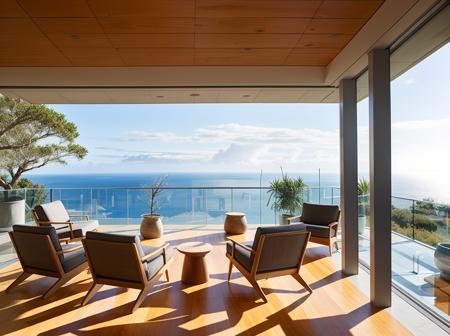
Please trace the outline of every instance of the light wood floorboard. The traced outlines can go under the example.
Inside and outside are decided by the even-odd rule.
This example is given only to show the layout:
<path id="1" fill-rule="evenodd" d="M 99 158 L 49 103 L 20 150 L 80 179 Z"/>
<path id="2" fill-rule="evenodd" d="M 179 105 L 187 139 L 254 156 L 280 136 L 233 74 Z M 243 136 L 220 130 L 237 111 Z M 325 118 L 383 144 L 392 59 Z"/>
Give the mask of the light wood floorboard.
<path id="1" fill-rule="evenodd" d="M 103 286 L 85 307 L 79 305 L 91 286 L 90 274 L 83 272 L 65 285 L 51 299 L 43 300 L 40 296 L 55 280 L 34 275 L 9 293 L 4 291 L 21 272 L 19 264 L 14 264 L 0 271 L 0 334 L 33 335 L 170 335 L 371 335 L 409 335 L 408 331 L 386 310 L 374 309 L 369 303 L 368 297 L 348 278 L 343 275 L 337 262 L 328 256 L 328 247 L 309 243 L 301 275 L 314 291 L 311 295 L 290 275 L 258 282 L 269 300 L 265 305 L 248 282 L 233 268 L 230 284 L 227 280 L 228 261 L 225 257 L 225 237 L 222 231 L 198 228 L 193 230 L 177 230 L 166 233 L 165 238 L 172 246 L 189 241 L 203 241 L 213 245 L 213 251 L 206 256 L 210 278 L 207 284 L 188 286 L 180 283 L 183 255 L 174 250 L 174 261 L 170 270 L 170 282 L 166 282 L 164 276 L 149 292 L 139 309 L 133 314 L 128 313 L 138 294 L 139 290 Z M 238 236 L 242 240 L 253 239 L 254 229 L 245 236 Z M 145 243 L 156 244 L 161 243 L 162 239 Z"/>

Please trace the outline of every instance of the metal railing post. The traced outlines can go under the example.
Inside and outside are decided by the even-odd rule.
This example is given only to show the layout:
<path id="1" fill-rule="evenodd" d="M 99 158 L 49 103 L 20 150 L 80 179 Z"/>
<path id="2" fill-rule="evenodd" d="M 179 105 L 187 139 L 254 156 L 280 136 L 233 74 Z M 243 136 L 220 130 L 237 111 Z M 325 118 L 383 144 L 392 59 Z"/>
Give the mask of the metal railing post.
<path id="1" fill-rule="evenodd" d="M 334 187 L 332 187 L 331 190 L 331 203 L 333 206 L 334 202 Z"/>
<path id="2" fill-rule="evenodd" d="M 50 202 L 53 202 L 53 188 L 51 188 L 50 191 Z"/>
<path id="3" fill-rule="evenodd" d="M 126 192 L 126 203 L 127 219 L 127 223 L 128 225 L 130 220 L 129 205 L 129 190 L 127 187 Z"/>
<path id="4" fill-rule="evenodd" d="M 231 211 L 234 211 L 234 197 L 233 188 L 230 188 L 231 196 Z"/>
<path id="5" fill-rule="evenodd" d="M 412 203 L 412 237 L 414 241 L 415 239 L 415 200 L 413 200 Z"/>

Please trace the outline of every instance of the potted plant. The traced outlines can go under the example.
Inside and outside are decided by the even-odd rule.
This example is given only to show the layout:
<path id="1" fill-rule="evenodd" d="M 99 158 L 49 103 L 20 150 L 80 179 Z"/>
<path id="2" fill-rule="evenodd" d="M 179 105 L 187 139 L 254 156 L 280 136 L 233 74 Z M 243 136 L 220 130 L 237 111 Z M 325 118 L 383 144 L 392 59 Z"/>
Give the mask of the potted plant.
<path id="1" fill-rule="evenodd" d="M 361 178 L 358 182 L 358 187 L 357 185 L 358 193 L 358 232 L 361 236 L 363 234 L 365 229 L 368 218 L 369 212 L 369 195 L 370 187 L 369 182 L 365 178 Z"/>
<path id="2" fill-rule="evenodd" d="M 166 182 L 167 177 L 165 176 L 159 178 L 153 182 L 149 189 L 148 193 L 149 197 L 149 206 L 150 214 L 144 214 L 143 217 L 140 228 L 140 232 L 142 236 L 146 239 L 152 239 L 161 237 L 163 233 L 163 227 L 161 217 L 157 212 L 160 208 L 160 204 L 157 198 L 159 194 L 163 191 L 163 188 Z"/>
<path id="3" fill-rule="evenodd" d="M 288 224 L 288 218 L 294 216 L 296 212 L 301 210 L 303 202 L 303 195 L 306 185 L 301 177 L 293 178 L 288 177 L 282 170 L 282 175 L 281 179 L 276 179 L 270 183 L 270 186 L 268 192 L 270 196 L 267 204 L 268 206 L 273 198 L 273 202 L 270 208 L 280 213 L 280 225 L 284 225 Z"/>

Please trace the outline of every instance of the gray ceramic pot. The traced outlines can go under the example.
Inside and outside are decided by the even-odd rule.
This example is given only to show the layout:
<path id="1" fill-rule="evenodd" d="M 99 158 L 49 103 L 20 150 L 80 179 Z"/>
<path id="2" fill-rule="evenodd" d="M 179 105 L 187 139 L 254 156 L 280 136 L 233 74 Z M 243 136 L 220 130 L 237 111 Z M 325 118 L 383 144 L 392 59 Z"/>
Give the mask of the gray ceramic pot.
<path id="1" fill-rule="evenodd" d="M 144 215 L 141 224 L 140 228 L 140 232 L 143 238 L 148 239 L 160 238 L 162 236 L 163 232 L 163 227 L 161 219 L 162 218 L 158 215 Z"/>
<path id="2" fill-rule="evenodd" d="M 440 276 L 445 279 L 445 280 L 450 281 L 450 243 L 439 243 L 437 247 L 436 248 L 434 255 L 434 260 L 435 264 L 440 271 L 441 271 Z"/>
<path id="3" fill-rule="evenodd" d="M 25 200 L 15 200 L 11 201 L 5 202 L 0 202 L 0 231 L 9 231 L 12 229 L 12 225 L 19 224 L 25 224 Z"/>

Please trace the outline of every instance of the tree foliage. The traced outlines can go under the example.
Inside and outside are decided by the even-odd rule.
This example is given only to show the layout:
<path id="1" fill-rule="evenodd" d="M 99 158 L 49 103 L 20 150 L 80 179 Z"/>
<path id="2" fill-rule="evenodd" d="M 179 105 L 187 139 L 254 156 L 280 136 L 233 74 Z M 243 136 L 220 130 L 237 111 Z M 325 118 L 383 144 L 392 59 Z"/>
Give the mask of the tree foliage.
<path id="1" fill-rule="evenodd" d="M 287 211 L 287 214 L 292 216 L 293 215 L 302 208 L 303 202 L 303 193 L 306 188 L 306 184 L 304 182 L 301 177 L 293 178 L 288 177 L 282 170 L 282 175 L 281 179 L 276 179 L 270 183 L 270 186 L 268 192 L 270 196 L 267 204 L 269 205 L 271 200 L 273 199 L 273 203 L 271 207 L 273 210 L 281 212 L 282 211 Z"/>
<path id="2" fill-rule="evenodd" d="M 0 170 L 8 175 L 8 177 L 0 177 L 0 187 L 11 189 L 20 187 L 20 179 L 23 174 L 32 170 L 40 168 L 52 163 L 66 164 L 66 159 L 73 157 L 77 159 L 83 159 L 87 153 L 87 149 L 74 143 L 79 134 L 75 124 L 66 120 L 65 116 L 43 105 L 30 104 L 21 100 L 0 96 Z"/>
<path id="3" fill-rule="evenodd" d="M 43 140 L 53 137 L 57 137 L 69 142 L 73 142 L 79 135 L 75 124 L 66 120 L 64 115 L 56 112 L 44 105 L 34 104 L 29 104 L 19 99 L 15 99 L 0 95 L 0 150 L 9 150 L 26 148 Z"/>

